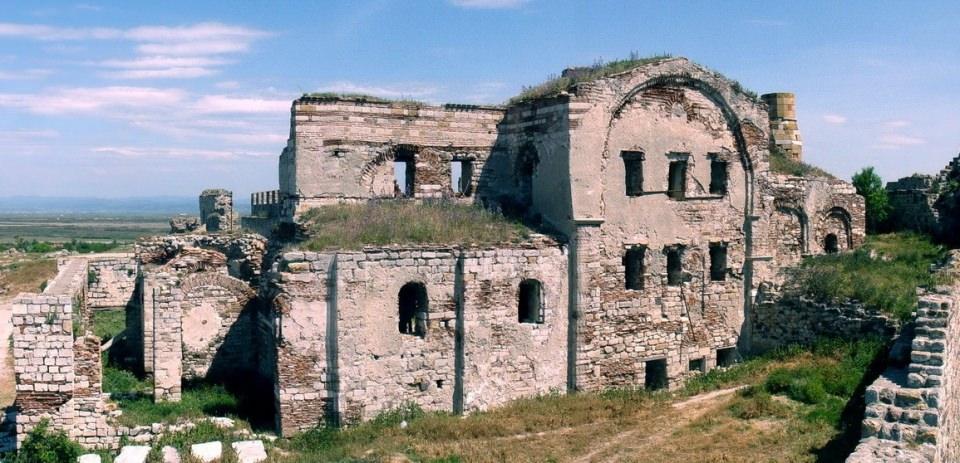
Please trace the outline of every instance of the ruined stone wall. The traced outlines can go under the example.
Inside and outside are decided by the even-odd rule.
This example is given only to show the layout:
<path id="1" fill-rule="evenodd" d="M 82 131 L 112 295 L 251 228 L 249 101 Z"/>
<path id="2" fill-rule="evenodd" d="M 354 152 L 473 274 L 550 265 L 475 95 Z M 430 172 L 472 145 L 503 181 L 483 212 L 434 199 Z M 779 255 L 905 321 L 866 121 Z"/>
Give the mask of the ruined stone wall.
<path id="1" fill-rule="evenodd" d="M 876 310 L 867 309 L 863 304 L 855 301 L 829 304 L 816 302 L 797 295 L 787 296 L 760 294 L 751 317 L 752 348 L 758 352 L 793 344 L 808 345 L 823 337 L 836 337 L 846 339 L 856 339 L 864 337 L 875 336 L 886 339 L 896 333 L 900 325 L 898 321 Z"/>
<path id="2" fill-rule="evenodd" d="M 176 279 L 168 274 L 158 274 L 151 277 L 148 287 L 155 288 L 153 299 L 153 344 L 150 350 L 152 354 L 152 368 L 154 380 L 154 399 L 158 401 L 179 401 L 182 395 L 183 357 L 183 333 L 181 300 L 183 295 L 176 285 Z"/>
<path id="3" fill-rule="evenodd" d="M 89 270 L 93 272 L 94 278 L 88 280 L 88 306 L 92 308 L 123 307 L 127 305 L 134 293 L 138 271 L 138 263 L 134 254 L 102 254 L 88 259 Z"/>
<path id="4" fill-rule="evenodd" d="M 230 231 L 234 230 L 235 213 L 234 213 L 232 192 L 221 189 L 209 189 L 203 191 L 199 197 L 200 220 L 204 225 L 207 232 L 213 233 L 223 231 Z"/>
<path id="5" fill-rule="evenodd" d="M 911 230 L 923 233 L 936 233 L 938 228 L 939 214 L 935 207 L 937 195 L 933 188 L 934 177 L 926 175 L 916 175 L 902 178 L 894 182 L 888 182 L 886 186 L 890 208 L 890 225 L 893 230 Z"/>
<path id="6" fill-rule="evenodd" d="M 183 378 L 188 379 L 206 379 L 214 381 L 236 377 L 254 370 L 255 347 L 253 343 L 253 314 L 246 310 L 248 304 L 255 296 L 253 290 L 243 282 L 221 274 L 208 272 L 188 276 L 180 282 L 182 319 L 183 363 Z"/>
<path id="7" fill-rule="evenodd" d="M 281 427 L 287 433 L 313 426 L 333 414 L 344 424 L 368 418 L 410 401 L 430 410 L 480 410 L 512 399 L 564 389 L 566 371 L 566 254 L 556 245 L 541 244 L 494 249 L 400 248 L 326 254 L 291 252 L 283 256 L 279 301 L 280 321 L 277 355 Z M 398 298 L 402 287 L 411 282 L 424 284 L 429 306 L 422 320 L 423 335 L 399 333 Z M 532 278 L 542 283 L 542 322 L 522 323 L 518 320 L 518 294 L 520 282 Z M 462 330 L 462 345 L 457 342 L 457 330 Z M 458 308 L 458 297 L 462 297 L 462 308 Z M 464 362 L 458 374 L 457 362 Z"/>
<path id="8" fill-rule="evenodd" d="M 281 194 L 287 203 L 284 208 L 284 214 L 298 213 L 310 207 L 345 200 L 362 200 L 395 196 L 393 160 L 408 155 L 416 168 L 413 197 L 418 198 L 454 197 L 450 176 L 450 161 L 455 160 L 472 160 L 475 178 L 472 184 L 476 185 L 492 146 L 503 111 L 497 108 L 451 105 L 440 107 L 390 103 L 376 103 L 359 100 L 314 98 L 304 97 L 294 102 L 291 124 L 291 139 L 280 160 Z"/>

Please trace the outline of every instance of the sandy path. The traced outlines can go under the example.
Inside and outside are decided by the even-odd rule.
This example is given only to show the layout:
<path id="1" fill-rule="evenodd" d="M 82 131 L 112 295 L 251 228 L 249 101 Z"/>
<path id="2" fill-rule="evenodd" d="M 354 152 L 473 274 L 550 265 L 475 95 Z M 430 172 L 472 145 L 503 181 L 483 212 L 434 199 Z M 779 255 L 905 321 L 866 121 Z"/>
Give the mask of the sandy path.
<path id="1" fill-rule="evenodd" d="M 617 460 L 614 455 L 628 446 L 630 455 L 642 455 L 645 449 L 655 449 L 658 443 L 662 442 L 676 430 L 700 418 L 713 409 L 719 399 L 722 399 L 747 386 L 738 386 L 698 395 L 683 401 L 672 404 L 671 408 L 676 412 L 666 420 L 670 425 L 652 427 L 636 428 L 619 433 L 602 442 L 598 442 L 595 448 L 587 454 L 572 461 L 582 463 Z"/>

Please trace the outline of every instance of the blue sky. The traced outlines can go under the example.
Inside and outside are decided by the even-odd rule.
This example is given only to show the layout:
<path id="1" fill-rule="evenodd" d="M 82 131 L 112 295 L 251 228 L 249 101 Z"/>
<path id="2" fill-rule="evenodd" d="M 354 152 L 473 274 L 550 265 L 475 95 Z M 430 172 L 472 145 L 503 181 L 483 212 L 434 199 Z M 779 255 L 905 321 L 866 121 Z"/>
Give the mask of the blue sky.
<path id="1" fill-rule="evenodd" d="M 639 54 L 669 53 L 687 57 L 715 69 L 759 93 L 795 91 L 806 159 L 846 178 L 862 166 L 874 165 L 886 180 L 912 173 L 937 171 L 960 150 L 960 2 L 686 2 L 499 0 L 435 0 L 320 2 L 278 1 L 212 2 L 184 1 L 145 2 L 115 1 L 56 2 L 3 0 L 0 24 L 0 195 L 93 196 L 108 197 L 168 195 L 191 196 L 208 187 L 225 187 L 240 195 L 277 187 L 277 159 L 287 136 L 290 100 L 307 91 L 358 92 L 439 102 L 498 103 L 566 67 Z"/>

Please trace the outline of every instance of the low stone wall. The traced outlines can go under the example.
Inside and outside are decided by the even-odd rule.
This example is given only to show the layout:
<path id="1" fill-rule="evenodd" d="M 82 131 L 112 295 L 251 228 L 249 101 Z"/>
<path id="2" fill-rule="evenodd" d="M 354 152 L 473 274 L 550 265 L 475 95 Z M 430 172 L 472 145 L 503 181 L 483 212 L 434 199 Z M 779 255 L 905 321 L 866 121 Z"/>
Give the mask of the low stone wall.
<path id="1" fill-rule="evenodd" d="M 898 321 L 876 310 L 868 309 L 861 303 L 851 301 L 840 303 L 819 303 L 800 296 L 761 295 L 754 307 L 754 312 L 751 318 L 752 350 L 762 351 L 781 346 L 793 344 L 809 344 L 821 337 L 836 337 L 848 339 L 854 339 L 869 335 L 889 338 L 896 333 L 900 325 Z"/>
<path id="2" fill-rule="evenodd" d="M 87 303 L 89 308 L 123 307 L 127 305 L 134 293 L 138 271 L 138 263 L 134 254 L 104 254 L 89 258 L 88 263 L 89 271 L 94 272 L 88 280 L 88 288 Z"/>
<path id="3" fill-rule="evenodd" d="M 863 425 L 863 440 L 847 461 L 858 463 L 889 461 L 930 462 L 960 462 L 960 371 L 960 343 L 955 341 L 960 335 L 960 285 L 955 284 L 922 294 L 916 314 L 914 336 L 910 345 L 910 360 L 908 365 L 892 365 L 865 391 L 866 410 Z M 956 258 L 959 254 L 954 254 L 952 262 L 942 271 L 957 275 Z"/>
<path id="4" fill-rule="evenodd" d="M 553 243 L 543 243 L 484 249 L 426 248 L 395 248 L 333 253 L 289 252 L 283 255 L 279 277 L 277 363 L 280 422 L 284 434 L 302 430 L 330 420 L 349 423 L 371 418 L 383 411 L 411 401 L 428 410 L 462 411 L 481 410 L 521 397 L 565 390 L 567 358 L 567 252 Z M 426 313 L 417 317 L 416 324 L 423 332 L 404 334 L 399 331 L 398 299 L 411 282 L 425 288 Z M 540 311 L 531 322 L 520 322 L 518 312 L 519 284 L 527 280 L 539 281 Z"/>

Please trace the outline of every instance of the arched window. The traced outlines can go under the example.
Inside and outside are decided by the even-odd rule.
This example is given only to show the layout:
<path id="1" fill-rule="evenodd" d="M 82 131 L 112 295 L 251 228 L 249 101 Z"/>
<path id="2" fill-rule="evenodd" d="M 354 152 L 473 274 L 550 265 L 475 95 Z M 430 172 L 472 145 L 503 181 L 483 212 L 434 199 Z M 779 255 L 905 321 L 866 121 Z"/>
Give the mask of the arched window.
<path id="1" fill-rule="evenodd" d="M 426 334 L 426 325 L 428 306 L 428 300 L 426 288 L 422 283 L 416 282 L 411 282 L 404 285 L 400 290 L 398 296 L 399 326 L 399 333 L 414 335 L 422 337 Z"/>
<path id="2" fill-rule="evenodd" d="M 824 248 L 827 253 L 832 254 L 839 252 L 838 238 L 836 234 L 831 233 L 826 235 L 824 243 Z"/>
<path id="3" fill-rule="evenodd" d="M 542 300 L 542 285 L 538 280 L 532 279 L 528 279 L 520 282 L 518 297 L 518 321 L 521 323 L 544 323 L 544 318 Z"/>

